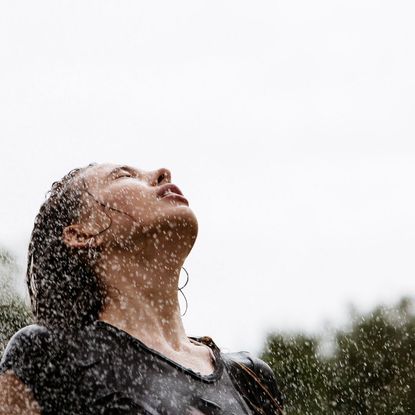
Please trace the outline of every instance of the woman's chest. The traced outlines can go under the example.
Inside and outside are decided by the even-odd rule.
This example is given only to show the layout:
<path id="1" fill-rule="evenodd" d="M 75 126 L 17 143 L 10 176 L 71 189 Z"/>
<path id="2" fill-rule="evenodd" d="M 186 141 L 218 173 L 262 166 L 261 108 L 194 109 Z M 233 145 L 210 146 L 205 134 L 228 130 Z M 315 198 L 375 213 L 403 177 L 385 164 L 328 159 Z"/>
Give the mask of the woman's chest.
<path id="1" fill-rule="evenodd" d="M 221 370 L 216 378 L 208 380 L 199 378 L 188 371 L 175 367 L 168 362 L 162 361 L 151 355 L 145 355 L 125 350 L 121 353 L 114 351 L 102 354 L 86 361 L 79 361 L 77 367 L 77 392 L 87 413 L 102 414 L 121 414 L 179 415 L 245 415 L 251 413 L 241 397 L 235 389 L 226 370 Z"/>

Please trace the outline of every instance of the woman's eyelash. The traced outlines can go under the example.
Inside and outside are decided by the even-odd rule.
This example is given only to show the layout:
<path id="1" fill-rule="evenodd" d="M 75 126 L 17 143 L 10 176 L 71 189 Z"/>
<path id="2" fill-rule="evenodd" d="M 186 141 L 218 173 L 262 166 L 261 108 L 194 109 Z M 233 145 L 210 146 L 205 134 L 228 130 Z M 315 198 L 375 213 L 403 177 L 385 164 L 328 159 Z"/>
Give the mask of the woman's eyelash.
<path id="1" fill-rule="evenodd" d="M 117 176 L 116 180 L 117 179 L 119 179 L 125 177 L 131 178 L 134 177 L 130 174 L 122 174 L 124 175 Z"/>

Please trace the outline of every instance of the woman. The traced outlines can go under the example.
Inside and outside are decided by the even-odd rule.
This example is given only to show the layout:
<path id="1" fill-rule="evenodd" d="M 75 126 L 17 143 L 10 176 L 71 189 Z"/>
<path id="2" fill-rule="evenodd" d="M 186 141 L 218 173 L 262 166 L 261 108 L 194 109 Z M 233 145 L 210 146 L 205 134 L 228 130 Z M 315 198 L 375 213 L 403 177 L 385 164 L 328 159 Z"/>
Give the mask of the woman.
<path id="1" fill-rule="evenodd" d="M 196 218 L 178 187 L 171 183 L 171 173 L 166 169 L 146 171 L 130 167 L 107 164 L 92 164 L 87 167 L 73 170 L 60 181 L 53 184 L 48 198 L 41 207 L 36 219 L 29 247 L 27 280 L 33 313 L 37 324 L 26 327 L 15 334 L 7 346 L 0 365 L 0 414 L 236 414 L 282 414 L 280 394 L 270 367 L 247 352 L 222 353 L 210 337 L 187 337 L 182 323 L 177 293 L 180 270 L 196 239 L 198 226 Z M 207 307 L 212 299 L 207 299 Z"/>

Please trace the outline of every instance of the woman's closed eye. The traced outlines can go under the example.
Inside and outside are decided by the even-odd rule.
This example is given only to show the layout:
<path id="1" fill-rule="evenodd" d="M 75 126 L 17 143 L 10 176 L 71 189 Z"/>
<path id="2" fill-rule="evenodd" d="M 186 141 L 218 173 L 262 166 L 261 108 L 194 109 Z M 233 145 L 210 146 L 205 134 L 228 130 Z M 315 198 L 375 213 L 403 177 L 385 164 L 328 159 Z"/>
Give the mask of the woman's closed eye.
<path id="1" fill-rule="evenodd" d="M 138 178 L 137 174 L 135 174 L 126 170 L 122 170 L 118 172 L 119 173 L 114 175 L 116 180 L 118 179 L 125 178 Z"/>
<path id="2" fill-rule="evenodd" d="M 116 179 L 124 178 L 126 177 L 131 178 L 135 177 L 130 174 L 122 174 L 124 175 L 117 176 Z"/>

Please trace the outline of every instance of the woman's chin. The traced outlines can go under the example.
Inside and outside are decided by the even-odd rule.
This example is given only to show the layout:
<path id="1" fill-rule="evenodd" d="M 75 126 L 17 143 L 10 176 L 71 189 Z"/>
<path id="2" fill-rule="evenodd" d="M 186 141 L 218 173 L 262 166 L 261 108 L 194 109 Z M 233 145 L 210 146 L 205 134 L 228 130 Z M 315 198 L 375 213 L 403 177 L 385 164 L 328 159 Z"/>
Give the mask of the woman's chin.
<path id="1" fill-rule="evenodd" d="M 177 233 L 181 239 L 186 236 L 195 241 L 198 231 L 198 222 L 194 213 L 188 206 L 178 209 L 176 208 L 164 210 L 162 215 L 158 215 L 155 217 L 151 218 L 140 226 L 136 231 L 137 235 L 144 234 L 154 235 L 154 233 L 158 234 L 167 232 L 173 236 L 173 233 Z"/>

